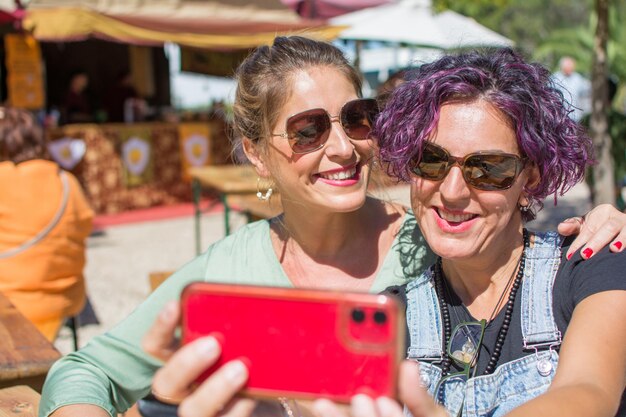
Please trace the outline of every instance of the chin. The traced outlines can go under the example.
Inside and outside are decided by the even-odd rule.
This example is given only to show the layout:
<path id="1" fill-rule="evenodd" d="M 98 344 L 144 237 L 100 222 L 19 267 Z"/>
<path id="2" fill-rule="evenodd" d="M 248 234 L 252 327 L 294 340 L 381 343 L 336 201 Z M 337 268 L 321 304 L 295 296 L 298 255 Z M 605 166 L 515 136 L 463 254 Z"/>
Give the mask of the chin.
<path id="1" fill-rule="evenodd" d="M 327 200 L 327 205 L 332 211 L 342 213 L 347 213 L 356 211 L 360 209 L 365 204 L 366 198 L 365 193 L 351 193 L 351 195 L 335 196 L 332 197 Z"/>
<path id="2" fill-rule="evenodd" d="M 466 234 L 462 234 L 454 235 L 429 231 L 426 229 L 423 233 L 433 252 L 444 259 L 449 259 L 453 260 L 458 259 L 466 259 L 477 255 L 479 251 L 476 249 L 474 235 L 470 236 Z"/>

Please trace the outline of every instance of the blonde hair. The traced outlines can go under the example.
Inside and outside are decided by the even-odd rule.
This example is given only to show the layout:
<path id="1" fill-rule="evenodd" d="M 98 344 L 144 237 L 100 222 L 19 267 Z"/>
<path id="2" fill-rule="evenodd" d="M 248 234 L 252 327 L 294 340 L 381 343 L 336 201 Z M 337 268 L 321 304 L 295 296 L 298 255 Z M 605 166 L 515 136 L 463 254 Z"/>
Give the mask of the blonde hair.
<path id="1" fill-rule="evenodd" d="M 259 47 L 245 59 L 236 72 L 237 87 L 233 109 L 234 117 L 233 126 L 235 134 L 263 145 L 262 139 L 266 139 L 272 134 L 271 130 L 276 123 L 280 110 L 290 97 L 290 79 L 294 73 L 314 67 L 332 67 L 343 73 L 353 85 L 358 96 L 361 96 L 362 83 L 358 73 L 348 62 L 341 51 L 329 43 L 298 36 L 276 37 L 272 46 Z"/>

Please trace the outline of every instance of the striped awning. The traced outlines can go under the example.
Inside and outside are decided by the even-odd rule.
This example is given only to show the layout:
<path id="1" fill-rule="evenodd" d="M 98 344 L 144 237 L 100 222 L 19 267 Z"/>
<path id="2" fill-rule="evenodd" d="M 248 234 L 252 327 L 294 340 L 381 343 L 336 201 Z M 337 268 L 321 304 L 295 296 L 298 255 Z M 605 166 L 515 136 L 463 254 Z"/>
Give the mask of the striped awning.
<path id="1" fill-rule="evenodd" d="M 90 38 L 96 38 L 138 45 L 158 45 L 169 42 L 192 47 L 229 50 L 254 47 L 265 44 L 271 44 L 275 36 L 296 33 L 324 40 L 333 40 L 344 26 L 329 26 L 325 21 L 302 19 L 290 10 L 267 10 L 252 6 L 230 6 L 215 2 L 207 1 L 173 9 L 148 7 L 141 9 L 124 10 L 120 9 L 100 10 L 83 7 L 29 7 L 23 20 L 23 28 L 33 34 L 35 38 L 41 41 L 78 41 Z"/>

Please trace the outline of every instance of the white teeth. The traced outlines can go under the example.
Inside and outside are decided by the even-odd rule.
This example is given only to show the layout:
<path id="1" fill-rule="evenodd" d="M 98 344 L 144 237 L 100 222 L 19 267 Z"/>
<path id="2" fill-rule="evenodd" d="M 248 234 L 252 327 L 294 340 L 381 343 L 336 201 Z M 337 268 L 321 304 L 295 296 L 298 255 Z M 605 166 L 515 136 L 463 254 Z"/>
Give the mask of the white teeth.
<path id="1" fill-rule="evenodd" d="M 473 214 L 455 214 L 443 211 L 437 209 L 437 211 L 440 217 L 446 221 L 458 223 L 459 222 L 467 221 L 475 217 L 475 215 Z"/>
<path id="2" fill-rule="evenodd" d="M 353 168 L 345 171 L 336 172 L 328 174 L 323 174 L 319 173 L 320 177 L 331 180 L 343 180 L 351 178 L 356 174 L 356 167 Z"/>

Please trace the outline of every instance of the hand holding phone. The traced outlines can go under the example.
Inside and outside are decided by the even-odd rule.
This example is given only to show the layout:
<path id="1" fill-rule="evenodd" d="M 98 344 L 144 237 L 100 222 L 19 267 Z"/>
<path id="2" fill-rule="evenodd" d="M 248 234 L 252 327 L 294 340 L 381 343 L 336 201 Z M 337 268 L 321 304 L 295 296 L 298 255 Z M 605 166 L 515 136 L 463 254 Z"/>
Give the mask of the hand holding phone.
<path id="1" fill-rule="evenodd" d="M 249 368 L 249 380 L 243 392 L 253 396 L 266 397 L 283 396 L 306 399 L 322 397 L 347 403 L 354 394 L 363 393 L 372 396 L 396 396 L 397 367 L 403 356 L 404 336 L 404 323 L 401 308 L 394 298 L 382 295 L 299 289 L 244 286 L 199 282 L 188 285 L 181 296 L 183 343 L 188 343 L 205 335 L 212 335 L 220 341 L 222 353 L 215 366 L 202 374 L 199 380 L 203 380 L 222 364 L 234 359 L 241 359 Z"/>

